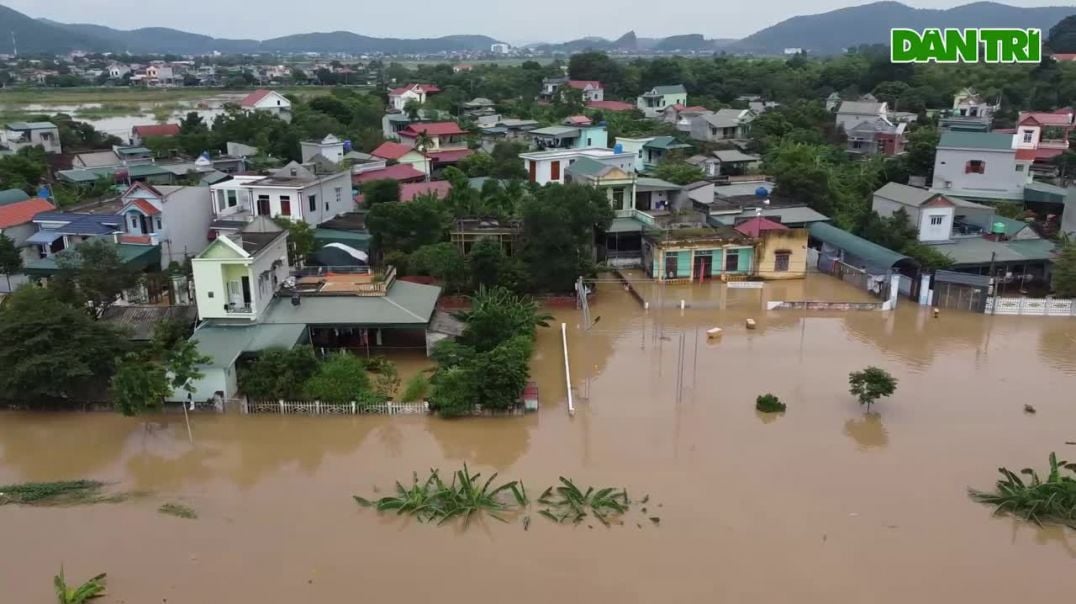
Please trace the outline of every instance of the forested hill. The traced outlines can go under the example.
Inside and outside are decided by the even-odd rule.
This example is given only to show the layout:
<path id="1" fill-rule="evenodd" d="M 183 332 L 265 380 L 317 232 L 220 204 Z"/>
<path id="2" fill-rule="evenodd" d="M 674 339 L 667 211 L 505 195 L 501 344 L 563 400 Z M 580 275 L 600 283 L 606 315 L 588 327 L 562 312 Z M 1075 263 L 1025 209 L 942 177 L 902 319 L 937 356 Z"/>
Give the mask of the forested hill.
<path id="1" fill-rule="evenodd" d="M 814 54 L 837 54 L 845 49 L 867 44 L 888 44 L 891 27 L 904 27 L 920 30 L 933 27 L 947 28 L 998 27 L 1039 28 L 1045 32 L 1067 16 L 1076 14 L 1076 6 L 1039 7 L 1015 7 L 993 2 L 978 2 L 944 10 L 915 8 L 893 1 L 884 1 L 812 15 L 796 16 L 764 29 L 728 46 L 728 51 L 770 54 L 779 53 L 788 48 L 800 48 Z"/>

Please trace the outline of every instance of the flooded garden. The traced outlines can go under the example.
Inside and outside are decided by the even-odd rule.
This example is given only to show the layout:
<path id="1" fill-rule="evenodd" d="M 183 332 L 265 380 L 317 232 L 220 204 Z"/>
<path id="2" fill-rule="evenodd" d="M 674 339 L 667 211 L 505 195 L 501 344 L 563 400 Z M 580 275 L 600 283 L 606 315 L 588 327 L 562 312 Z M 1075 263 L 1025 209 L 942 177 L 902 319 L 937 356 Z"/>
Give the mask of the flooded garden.
<path id="1" fill-rule="evenodd" d="M 601 282 L 586 327 L 578 310 L 557 309 L 552 327 L 540 329 L 531 373 L 540 388 L 540 412 L 526 416 L 450 420 L 421 416 L 361 416 L 193 415 L 191 445 L 181 414 L 128 418 L 109 413 L 0 413 L 0 484 L 91 479 L 116 497 L 76 506 L 0 505 L 2 601 L 23 603 L 54 601 L 52 579 L 62 564 L 69 584 L 108 572 L 108 602 L 319 602 L 336 600 L 578 602 L 975 602 L 1044 601 L 1075 588 L 1076 531 L 1003 516 L 969 496 L 969 489 L 991 490 L 1001 467 L 1042 469 L 1050 453 L 1075 459 L 1076 322 L 1059 318 L 997 317 L 944 311 L 939 318 L 903 299 L 895 312 L 763 311 L 765 300 L 861 301 L 860 293 L 824 276 L 770 285 L 758 290 L 674 286 L 642 295 L 677 301 L 646 310 L 619 283 Z M 355 495 L 372 502 L 439 469 L 446 483 L 464 465 L 483 482 L 497 472 L 496 486 L 521 480 L 535 506 L 549 484 L 616 488 L 616 502 L 632 502 L 624 523 L 553 522 L 530 511 L 531 522 L 485 517 L 442 524 L 357 506 Z M 881 367 L 898 379 L 899 388 L 866 411 L 849 392 L 849 372 Z M 560 322 L 566 322 L 575 417 L 568 412 Z M 782 414 L 756 411 L 756 398 L 770 392 L 788 407 Z M 548 508 L 560 519 L 563 504 L 547 499 Z M 681 288 L 696 300 L 678 309 Z M 715 326 L 724 330 L 718 339 L 705 336 Z"/>

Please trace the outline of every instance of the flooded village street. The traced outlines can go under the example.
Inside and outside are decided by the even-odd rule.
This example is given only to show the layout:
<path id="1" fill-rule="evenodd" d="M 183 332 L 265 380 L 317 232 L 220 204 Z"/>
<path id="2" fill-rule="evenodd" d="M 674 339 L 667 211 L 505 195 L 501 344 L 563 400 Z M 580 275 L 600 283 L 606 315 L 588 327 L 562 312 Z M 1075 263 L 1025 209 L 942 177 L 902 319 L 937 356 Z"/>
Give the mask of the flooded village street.
<path id="1" fill-rule="evenodd" d="M 1041 602 L 1076 589 L 1076 532 L 1015 522 L 968 498 L 968 487 L 991 488 L 999 466 L 1042 468 L 1050 452 L 1076 458 L 1076 407 L 1076 322 L 1059 318 L 997 317 L 948 311 L 939 318 L 903 299 L 895 312 L 761 311 L 761 299 L 859 301 L 864 295 L 828 277 L 813 275 L 805 281 L 723 292 L 712 303 L 644 310 L 617 283 L 602 283 L 590 312 L 597 322 L 585 331 L 578 310 L 558 310 L 552 327 L 540 330 L 532 375 L 541 388 L 541 411 L 525 417 L 452 420 L 422 417 L 195 415 L 191 447 L 180 415 L 128 419 L 112 413 L 0 414 L 0 484 L 90 477 L 145 494 L 122 503 L 63 508 L 1 506 L 0 601 L 21 604 L 52 601 L 51 580 L 62 563 L 69 577 L 108 572 L 109 602 L 234 603 L 361 601 L 444 602 L 873 602 Z M 486 475 L 495 471 L 536 491 L 566 475 L 584 484 L 625 486 L 633 496 L 650 495 L 650 514 L 661 517 L 660 526 L 559 526 L 536 517 L 530 528 L 488 520 L 469 529 L 430 526 L 360 508 L 351 498 L 435 467 L 447 472 L 465 463 Z M 882 366 L 900 380 L 898 391 L 866 414 L 848 392 L 848 373 L 872 365 Z M 566 321 L 576 415 L 568 417 L 560 326 Z M 783 416 L 761 416 L 753 406 L 757 394 L 774 392 L 790 406 Z M 177 500 L 198 510 L 197 521 L 160 515 L 158 505 Z M 705 329 L 723 327 L 722 338 L 707 342 Z M 744 329 L 746 318 L 758 320 L 757 330 Z"/>

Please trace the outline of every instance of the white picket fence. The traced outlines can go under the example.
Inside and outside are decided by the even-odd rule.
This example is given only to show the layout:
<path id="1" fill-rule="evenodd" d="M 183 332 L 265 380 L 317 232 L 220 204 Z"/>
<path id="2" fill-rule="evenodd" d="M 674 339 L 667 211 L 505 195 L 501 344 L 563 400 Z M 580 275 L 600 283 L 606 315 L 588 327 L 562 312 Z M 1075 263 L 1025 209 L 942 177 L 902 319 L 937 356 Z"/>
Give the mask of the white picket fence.
<path id="1" fill-rule="evenodd" d="M 1068 317 L 1076 317 L 1076 301 L 1069 299 L 1035 298 L 1009 298 L 989 297 L 986 302 L 985 314 L 1032 316 Z"/>
<path id="2" fill-rule="evenodd" d="M 420 415 L 429 413 L 428 403 L 401 403 L 389 402 L 380 404 L 368 405 L 354 402 L 346 403 L 335 403 L 315 401 L 279 401 L 248 401 L 244 407 L 244 413 L 253 414 L 332 415 Z"/>

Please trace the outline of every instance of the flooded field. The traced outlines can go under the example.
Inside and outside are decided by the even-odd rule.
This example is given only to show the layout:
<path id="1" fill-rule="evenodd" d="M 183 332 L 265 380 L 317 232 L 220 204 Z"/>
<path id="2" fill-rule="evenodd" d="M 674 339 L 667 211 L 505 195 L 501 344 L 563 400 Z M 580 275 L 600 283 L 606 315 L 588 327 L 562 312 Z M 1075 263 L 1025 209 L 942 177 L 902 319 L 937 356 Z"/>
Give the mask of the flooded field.
<path id="1" fill-rule="evenodd" d="M 236 603 L 360 601 L 449 602 L 870 602 L 874 603 L 1047 601 L 1076 588 L 1076 532 L 1022 525 L 968 499 L 967 487 L 992 487 L 998 466 L 1042 468 L 1050 451 L 1076 459 L 1076 400 L 1076 321 L 945 313 L 937 320 L 904 301 L 897 312 L 819 313 L 759 311 L 759 291 L 739 291 L 722 307 L 644 312 L 617 284 L 603 284 L 592 310 L 598 324 L 584 331 L 577 311 L 557 311 L 557 324 L 567 321 L 576 416 L 567 416 L 560 329 L 542 329 L 533 372 L 541 387 L 541 412 L 524 418 L 449 421 L 420 417 L 361 417 L 195 416 L 192 448 L 181 419 L 169 415 L 148 431 L 143 420 L 104 414 L 0 414 L 0 483 L 90 477 L 149 494 L 124 503 L 73 508 L 0 507 L 0 602 L 52 602 L 51 578 L 62 562 L 70 579 L 109 572 L 109 602 Z M 529 527 L 488 521 L 465 532 L 376 515 L 350 499 L 432 467 L 452 470 L 466 461 L 475 470 L 523 480 L 534 491 L 568 475 L 585 484 L 624 486 L 633 494 L 649 493 L 661 526 L 564 527 L 537 518 Z M 867 416 L 847 391 L 847 373 L 872 363 L 900 378 L 899 390 Z M 762 417 L 753 410 L 756 394 L 777 393 L 790 407 L 781 417 Z M 843 285 L 814 275 L 800 290 L 841 300 Z M 156 513 L 166 500 L 195 507 L 200 519 L 185 520 Z M 716 325 L 726 329 L 720 341 L 707 342 L 702 331 Z M 743 329 L 748 316 L 759 321 L 755 331 Z M 1034 403 L 1039 413 L 1025 416 L 1025 403 Z"/>

